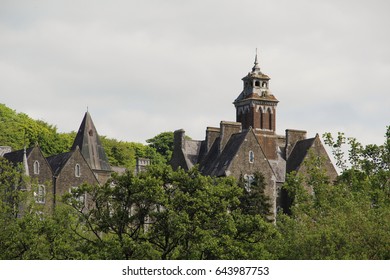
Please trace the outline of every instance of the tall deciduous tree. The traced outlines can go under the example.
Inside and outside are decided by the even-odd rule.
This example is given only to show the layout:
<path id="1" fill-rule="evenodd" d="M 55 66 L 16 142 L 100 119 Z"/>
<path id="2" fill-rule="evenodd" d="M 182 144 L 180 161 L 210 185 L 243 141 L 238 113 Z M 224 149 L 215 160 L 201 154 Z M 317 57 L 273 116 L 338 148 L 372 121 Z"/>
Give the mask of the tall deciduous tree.
<path id="1" fill-rule="evenodd" d="M 335 155 L 340 163 L 345 163 L 343 171 L 335 184 L 331 184 L 326 180 L 326 176 L 317 168 L 313 159 L 305 162 L 308 172 L 307 176 L 292 174 L 287 178 L 285 187 L 293 198 L 292 216 L 280 215 L 277 223 L 283 242 L 276 243 L 274 248 L 279 252 L 279 258 L 296 259 L 386 259 L 390 258 L 390 237 L 387 233 L 390 229 L 390 174 L 388 160 L 388 147 L 390 132 L 387 128 L 385 144 L 379 146 L 373 145 L 363 146 L 354 139 L 349 139 L 350 146 L 348 160 L 343 152 L 342 143 L 348 142 L 339 138 L 335 141 L 327 135 L 329 144 L 336 150 Z M 309 194 L 303 186 L 313 186 L 313 194 Z"/>

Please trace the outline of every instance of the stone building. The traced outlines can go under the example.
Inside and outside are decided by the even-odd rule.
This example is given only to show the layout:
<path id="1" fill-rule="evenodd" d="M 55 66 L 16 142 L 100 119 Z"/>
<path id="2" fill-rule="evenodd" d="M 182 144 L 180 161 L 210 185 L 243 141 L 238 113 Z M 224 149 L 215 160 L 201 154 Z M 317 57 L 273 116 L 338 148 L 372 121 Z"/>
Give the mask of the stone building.
<path id="1" fill-rule="evenodd" d="M 30 148 L 6 153 L 3 155 L 6 159 L 16 166 L 19 165 L 23 167 L 24 175 L 30 177 L 30 182 L 28 183 L 33 183 L 37 188 L 33 190 L 35 201 L 40 204 L 44 204 L 51 203 L 53 196 L 47 194 L 52 194 L 52 172 L 51 168 L 49 164 L 38 145 L 34 145 L 36 146 Z M 19 186 L 22 188 L 29 190 L 31 184 Z"/>
<path id="2" fill-rule="evenodd" d="M 306 131 L 287 129 L 284 136 L 276 134 L 276 118 L 278 99 L 270 92 L 270 77 L 261 72 L 256 54 L 254 65 L 251 71 L 243 79 L 243 90 L 233 103 L 236 109 L 236 122 L 221 121 L 219 127 L 207 127 L 205 140 L 187 140 L 183 128 L 174 132 L 174 149 L 171 164 L 174 168 L 183 168 L 187 170 L 197 164 L 204 175 L 221 176 L 227 176 L 251 178 L 255 172 L 260 172 L 264 175 L 267 186 L 265 191 L 271 201 L 273 213 L 276 213 L 278 207 L 286 208 L 288 199 L 285 199 L 281 191 L 281 185 L 285 182 L 286 174 L 292 171 L 305 172 L 305 168 L 302 164 L 307 157 L 311 154 L 324 158 L 326 170 L 331 180 L 337 177 L 337 173 L 319 138 L 318 133 L 315 137 L 307 139 Z"/>
<path id="3" fill-rule="evenodd" d="M 53 171 L 53 193 L 55 198 L 61 197 L 63 195 L 72 191 L 72 189 L 76 188 L 85 183 L 92 185 L 99 185 L 99 182 L 95 174 L 82 154 L 78 146 L 69 152 L 68 152 L 46 158 Z M 84 194 L 80 199 L 87 205 L 87 200 Z"/>
<path id="4" fill-rule="evenodd" d="M 62 154 L 52 156 L 45 158 L 38 145 L 31 148 L 11 152 L 11 147 L 0 147 L 0 155 L 15 165 L 21 165 L 26 176 L 30 177 L 31 185 L 37 185 L 37 190 L 34 190 L 35 200 L 38 203 L 50 206 L 55 206 L 59 197 L 69 192 L 73 189 L 85 183 L 95 185 L 101 185 L 107 182 L 111 175 L 112 170 L 96 129 L 89 113 L 87 112 L 83 119 L 70 151 Z M 88 206 L 88 199 L 85 195 L 79 198 Z"/>
<path id="5" fill-rule="evenodd" d="M 78 147 L 90 167 L 93 171 L 100 184 L 103 184 L 110 178 L 112 171 L 110 164 L 104 149 L 101 143 L 99 135 L 93 122 L 89 112 L 86 112 L 83 119 L 71 149 L 73 151 Z"/>

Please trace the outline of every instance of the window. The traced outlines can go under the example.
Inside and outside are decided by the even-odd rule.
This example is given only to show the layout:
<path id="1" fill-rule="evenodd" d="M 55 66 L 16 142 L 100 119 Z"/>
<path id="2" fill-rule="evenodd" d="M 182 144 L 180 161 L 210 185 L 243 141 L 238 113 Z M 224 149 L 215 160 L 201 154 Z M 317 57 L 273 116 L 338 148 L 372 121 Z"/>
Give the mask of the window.
<path id="1" fill-rule="evenodd" d="M 39 203 L 44 204 L 45 202 L 45 193 L 46 195 L 45 186 L 43 185 L 38 185 L 37 193 L 34 193 L 36 203 Z"/>
<path id="2" fill-rule="evenodd" d="M 34 161 L 33 168 L 34 175 L 35 173 L 36 175 L 40 173 L 40 165 L 38 161 Z"/>
<path id="3" fill-rule="evenodd" d="M 249 162 L 252 163 L 254 162 L 254 152 L 253 151 L 249 151 Z"/>
<path id="4" fill-rule="evenodd" d="M 262 109 L 260 107 L 260 129 L 263 129 L 264 127 L 264 114 Z"/>
<path id="5" fill-rule="evenodd" d="M 270 108 L 269 107 L 267 111 L 269 124 L 268 125 L 270 130 L 271 130 L 273 129 L 272 124 L 272 113 Z"/>
<path id="6" fill-rule="evenodd" d="M 250 175 L 246 174 L 244 176 L 244 186 L 246 191 L 249 192 L 251 191 L 251 187 L 254 181 L 254 175 Z"/>
<path id="7" fill-rule="evenodd" d="M 86 195 L 85 193 L 81 194 L 79 193 L 78 188 L 79 187 L 73 187 L 69 189 L 69 193 L 73 195 L 72 196 L 82 205 L 85 205 L 86 199 Z"/>
<path id="8" fill-rule="evenodd" d="M 256 87 L 260 87 L 260 81 L 255 81 L 255 85 Z"/>
<path id="9" fill-rule="evenodd" d="M 266 88 L 267 87 L 267 83 L 265 82 L 263 82 L 262 85 L 262 87 Z"/>
<path id="10" fill-rule="evenodd" d="M 76 164 L 75 167 L 75 175 L 76 177 L 80 177 L 81 175 L 81 169 L 79 164 Z"/>

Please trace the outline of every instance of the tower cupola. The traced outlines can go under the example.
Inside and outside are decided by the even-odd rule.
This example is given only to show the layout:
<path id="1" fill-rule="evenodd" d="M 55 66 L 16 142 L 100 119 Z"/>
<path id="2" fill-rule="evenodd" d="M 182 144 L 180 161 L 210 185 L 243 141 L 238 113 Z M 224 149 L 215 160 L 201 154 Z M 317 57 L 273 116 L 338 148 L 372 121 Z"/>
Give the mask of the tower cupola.
<path id="1" fill-rule="evenodd" d="M 258 60 L 257 49 L 254 64 L 252 71 L 242 78 L 243 84 L 243 90 L 233 103 L 236 108 L 236 121 L 242 123 L 243 130 L 251 127 L 256 130 L 260 130 L 266 133 L 274 133 L 276 125 L 276 106 L 278 101 L 269 90 L 269 85 L 270 77 L 262 72 L 261 71 Z"/>

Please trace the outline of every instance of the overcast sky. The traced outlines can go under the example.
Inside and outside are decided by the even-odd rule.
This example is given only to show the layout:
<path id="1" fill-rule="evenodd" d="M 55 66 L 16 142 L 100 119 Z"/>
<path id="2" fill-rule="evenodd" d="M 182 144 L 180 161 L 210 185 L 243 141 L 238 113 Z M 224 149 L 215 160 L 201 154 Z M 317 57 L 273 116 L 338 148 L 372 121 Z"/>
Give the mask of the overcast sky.
<path id="1" fill-rule="evenodd" d="M 143 142 L 161 132 L 183 128 L 194 139 L 204 139 L 206 126 L 219 126 L 220 120 L 235 121 L 235 109 L 232 103 L 242 90 L 242 78 L 252 69 L 256 47 L 262 72 L 271 77 L 270 89 L 279 101 L 277 109 L 277 132 L 283 135 L 286 128 L 305 129 L 311 137 L 318 133 L 342 131 L 364 143 L 383 143 L 386 125 L 390 125 L 390 0 L 353 1 L 333 0 L 322 1 L 304 0 L 215 0 L 184 1 L 180 0 L 74 1 L 32 0 L 26 1 L 0 0 L 0 102 L 15 110 L 57 126 L 62 133 L 77 130 L 88 107 L 99 134 L 125 141 Z"/>

